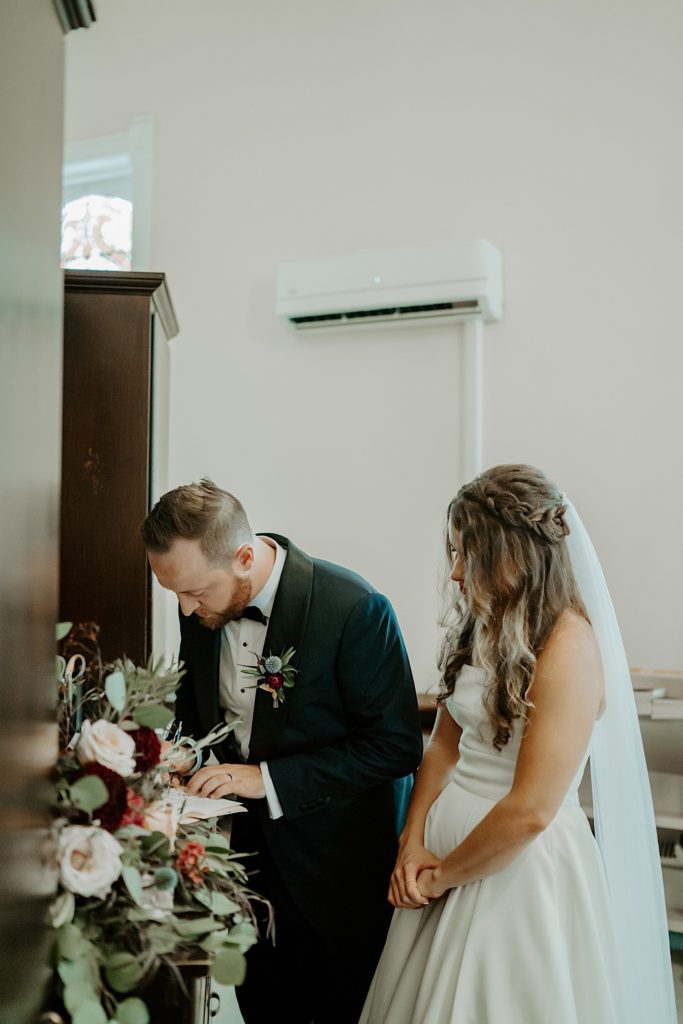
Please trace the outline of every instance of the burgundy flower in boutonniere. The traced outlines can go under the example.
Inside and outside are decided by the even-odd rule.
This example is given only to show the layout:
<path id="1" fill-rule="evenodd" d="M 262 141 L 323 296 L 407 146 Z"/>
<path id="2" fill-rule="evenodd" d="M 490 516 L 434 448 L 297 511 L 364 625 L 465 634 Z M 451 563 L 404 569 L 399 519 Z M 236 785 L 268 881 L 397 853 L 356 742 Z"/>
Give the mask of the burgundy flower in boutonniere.
<path id="1" fill-rule="evenodd" d="M 295 684 L 294 675 L 298 672 L 290 663 L 295 653 L 294 648 L 289 648 L 279 657 L 271 654 L 267 656 L 256 656 L 257 664 L 254 668 L 243 669 L 244 674 L 255 678 L 259 681 L 252 687 L 246 688 L 261 688 L 272 695 L 274 708 L 285 701 L 285 689 L 291 689 Z"/>

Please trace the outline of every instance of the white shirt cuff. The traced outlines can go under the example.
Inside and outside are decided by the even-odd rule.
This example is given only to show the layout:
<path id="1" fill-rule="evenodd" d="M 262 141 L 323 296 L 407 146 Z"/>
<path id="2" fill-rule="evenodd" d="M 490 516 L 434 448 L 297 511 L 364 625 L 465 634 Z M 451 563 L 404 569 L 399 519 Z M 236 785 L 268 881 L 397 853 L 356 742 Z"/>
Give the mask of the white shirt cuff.
<path id="1" fill-rule="evenodd" d="M 270 818 L 274 820 L 283 816 L 283 811 L 270 775 L 267 763 L 264 761 L 260 763 Z"/>

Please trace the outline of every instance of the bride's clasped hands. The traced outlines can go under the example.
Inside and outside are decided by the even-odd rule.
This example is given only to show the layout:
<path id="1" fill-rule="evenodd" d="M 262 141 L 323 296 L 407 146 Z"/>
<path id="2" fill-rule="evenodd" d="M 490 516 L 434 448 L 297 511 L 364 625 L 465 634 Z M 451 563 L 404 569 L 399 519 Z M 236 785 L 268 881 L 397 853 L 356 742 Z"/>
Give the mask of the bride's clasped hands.
<path id="1" fill-rule="evenodd" d="M 403 834 L 399 844 L 399 854 L 391 879 L 388 897 L 389 901 L 395 908 L 416 909 L 427 904 L 429 900 L 442 896 L 444 890 L 439 891 L 434 878 L 434 869 L 440 865 L 440 859 L 423 845 L 422 840 Z"/>

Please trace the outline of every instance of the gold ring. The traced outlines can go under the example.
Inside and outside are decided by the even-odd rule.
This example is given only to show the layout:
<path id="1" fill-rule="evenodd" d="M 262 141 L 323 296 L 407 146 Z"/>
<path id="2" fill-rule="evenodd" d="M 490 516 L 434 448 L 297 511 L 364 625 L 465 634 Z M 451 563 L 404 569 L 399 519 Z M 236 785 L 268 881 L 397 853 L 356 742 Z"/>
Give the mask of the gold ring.
<path id="1" fill-rule="evenodd" d="M 228 772 L 224 773 L 231 782 L 233 779 L 233 777 L 231 773 L 226 773 Z"/>

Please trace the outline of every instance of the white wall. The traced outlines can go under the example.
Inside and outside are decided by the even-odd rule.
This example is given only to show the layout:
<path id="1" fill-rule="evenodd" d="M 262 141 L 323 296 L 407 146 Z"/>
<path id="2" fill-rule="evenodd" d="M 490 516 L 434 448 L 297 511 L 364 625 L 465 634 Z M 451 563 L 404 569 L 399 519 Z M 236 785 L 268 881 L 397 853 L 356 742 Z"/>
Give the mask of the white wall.
<path id="1" fill-rule="evenodd" d="M 312 553 L 348 564 L 391 595 L 406 635 L 420 690 L 434 680 L 436 581 L 443 510 L 459 484 L 459 344 L 456 330 L 439 327 L 316 339 L 292 336 L 273 315 L 274 271 L 280 260 L 483 236 L 502 248 L 506 261 L 506 320 L 486 331 L 485 464 L 527 460 L 542 466 L 573 496 L 595 538 L 611 586 L 632 664 L 679 667 L 683 664 L 680 415 L 683 362 L 676 308 L 683 267 L 683 141 L 680 131 L 682 7 L 674 0 L 420 0 L 264 0 L 256 5 L 210 0 L 191 6 L 178 0 L 97 0 L 98 25 L 67 40 L 67 140 L 123 131 L 135 115 L 152 114 L 155 126 L 152 268 L 167 271 L 182 332 L 173 344 L 171 484 L 209 474 L 244 500 L 257 529 L 279 529 Z"/>

